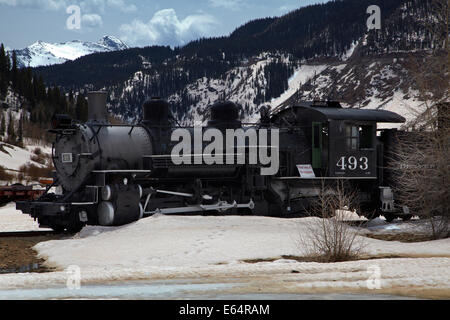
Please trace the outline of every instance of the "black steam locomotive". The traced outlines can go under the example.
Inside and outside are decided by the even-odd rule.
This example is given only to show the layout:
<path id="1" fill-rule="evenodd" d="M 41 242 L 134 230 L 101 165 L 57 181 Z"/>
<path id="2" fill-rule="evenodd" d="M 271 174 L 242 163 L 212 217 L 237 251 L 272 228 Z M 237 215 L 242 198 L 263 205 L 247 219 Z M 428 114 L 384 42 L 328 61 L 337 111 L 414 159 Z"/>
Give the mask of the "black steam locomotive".
<path id="1" fill-rule="evenodd" d="M 76 232 L 86 224 L 110 226 L 122 225 L 156 213 L 167 214 L 214 213 L 267 215 L 272 216 L 291 216 L 305 210 L 320 193 L 324 184 L 331 184 L 343 179 L 358 190 L 359 203 L 364 213 L 383 214 L 389 219 L 399 215 L 409 218 L 408 212 L 400 210 L 394 203 L 393 194 L 386 178 L 385 154 L 396 130 L 377 130 L 377 122 L 403 123 L 405 119 L 395 113 L 379 110 L 343 109 L 338 102 L 304 102 L 269 113 L 266 109 L 257 124 L 244 126 L 240 120 L 240 111 L 236 104 L 228 102 L 217 103 L 210 107 L 210 118 L 205 126 L 184 128 L 175 124 L 168 103 L 160 99 L 151 99 L 143 104 L 143 120 L 137 125 L 113 125 L 107 121 L 106 92 L 92 92 L 88 94 L 89 120 L 85 123 L 77 123 L 66 115 L 54 116 L 51 130 L 56 136 L 52 153 L 55 169 L 53 185 L 38 200 L 17 202 L 17 209 L 37 219 L 41 227 L 48 227 L 60 231 Z M 235 147 L 219 143 L 212 154 L 216 161 L 205 163 L 204 149 L 213 139 L 200 136 L 209 129 L 215 134 L 227 135 L 231 129 L 245 136 Z M 174 161 L 173 150 L 180 147 L 180 134 L 174 142 L 173 135 L 181 129 L 195 137 L 184 145 L 183 161 Z M 272 163 L 251 161 L 259 145 L 278 164 L 273 174 L 262 174 L 263 170 L 269 173 Z M 240 139 L 230 136 L 234 142 Z"/>

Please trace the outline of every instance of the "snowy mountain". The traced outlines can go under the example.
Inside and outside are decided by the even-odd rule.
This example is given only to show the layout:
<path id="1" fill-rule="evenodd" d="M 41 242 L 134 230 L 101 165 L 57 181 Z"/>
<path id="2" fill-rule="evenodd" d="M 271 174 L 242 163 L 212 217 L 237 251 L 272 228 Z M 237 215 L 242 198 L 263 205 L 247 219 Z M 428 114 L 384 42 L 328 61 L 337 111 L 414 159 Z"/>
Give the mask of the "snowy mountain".
<path id="1" fill-rule="evenodd" d="M 95 43 L 76 40 L 60 43 L 49 43 L 41 41 L 36 42 L 26 48 L 20 50 L 16 50 L 17 58 L 19 67 L 29 67 L 45 66 L 63 63 L 69 60 L 74 60 L 78 58 L 92 53 L 116 51 L 121 50 L 128 49 L 128 46 L 118 39 L 112 36 L 105 36 Z"/>

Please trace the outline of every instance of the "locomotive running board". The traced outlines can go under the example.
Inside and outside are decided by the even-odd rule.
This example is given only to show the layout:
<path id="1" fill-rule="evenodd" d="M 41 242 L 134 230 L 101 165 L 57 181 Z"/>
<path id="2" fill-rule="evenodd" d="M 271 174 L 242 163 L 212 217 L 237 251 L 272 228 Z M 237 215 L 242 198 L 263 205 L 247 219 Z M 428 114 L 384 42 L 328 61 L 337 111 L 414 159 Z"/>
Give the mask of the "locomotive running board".
<path id="1" fill-rule="evenodd" d="M 189 213 L 209 211 L 215 211 L 224 212 L 227 210 L 234 208 L 243 208 L 254 209 L 254 203 L 251 199 L 250 202 L 246 204 L 237 204 L 235 200 L 232 204 L 225 201 L 220 201 L 215 204 L 209 205 L 197 205 L 184 207 L 156 209 L 157 210 L 144 212 L 144 216 L 149 216 L 155 214 L 172 214 Z"/>

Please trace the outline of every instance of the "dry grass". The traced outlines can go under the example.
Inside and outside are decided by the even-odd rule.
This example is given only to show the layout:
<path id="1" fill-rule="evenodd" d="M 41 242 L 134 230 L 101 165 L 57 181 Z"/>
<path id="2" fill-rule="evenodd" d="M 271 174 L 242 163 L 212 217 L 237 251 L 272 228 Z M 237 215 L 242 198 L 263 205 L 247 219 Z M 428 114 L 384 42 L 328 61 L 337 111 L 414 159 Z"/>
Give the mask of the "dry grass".
<path id="1" fill-rule="evenodd" d="M 397 241 L 405 243 L 408 243 L 421 242 L 434 240 L 434 237 L 432 235 L 422 234 L 403 233 L 395 234 L 391 233 L 393 234 L 388 233 L 390 234 L 365 234 L 366 237 L 385 241 Z"/>

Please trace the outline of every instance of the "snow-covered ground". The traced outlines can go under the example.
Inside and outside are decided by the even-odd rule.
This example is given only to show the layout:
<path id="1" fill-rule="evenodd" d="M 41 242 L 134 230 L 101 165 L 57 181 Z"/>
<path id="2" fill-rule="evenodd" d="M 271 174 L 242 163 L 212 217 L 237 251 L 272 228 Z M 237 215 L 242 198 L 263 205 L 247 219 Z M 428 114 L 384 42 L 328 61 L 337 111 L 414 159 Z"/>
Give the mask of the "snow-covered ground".
<path id="1" fill-rule="evenodd" d="M 47 230 L 45 229 L 40 229 L 38 223 L 32 218 L 28 215 L 22 214 L 22 212 L 15 210 L 15 203 L 12 202 L 0 208 L 0 232 L 24 231 L 37 230 Z"/>
<path id="2" fill-rule="evenodd" d="M 308 232 L 307 224 L 313 222 L 315 218 L 284 219 L 263 217 L 223 216 L 166 216 L 158 215 L 121 227 L 86 227 L 78 234 L 68 239 L 42 242 L 34 246 L 41 257 L 46 259 L 49 266 L 56 267 L 58 271 L 50 273 L 0 275 L 0 289 L 17 288 L 44 287 L 66 284 L 68 274 L 64 270 L 72 265 L 79 266 L 83 283 L 132 280 L 193 279 L 197 281 L 222 282 L 237 278 L 248 283 L 246 292 L 260 288 L 265 292 L 298 293 L 325 290 L 330 292 L 343 291 L 370 291 L 367 286 L 373 274 L 380 278 L 380 289 L 372 293 L 394 293 L 409 294 L 424 290 L 439 292 L 440 296 L 450 295 L 450 239 L 415 243 L 404 243 L 363 238 L 366 244 L 365 253 L 373 259 L 328 264 L 296 261 L 286 257 L 301 255 L 298 243 L 299 235 Z M 385 258 L 391 256 L 398 258 Z"/>
<path id="3" fill-rule="evenodd" d="M 171 267 L 195 267 L 207 265 L 236 263 L 245 259 L 262 259 L 280 257 L 284 255 L 299 255 L 299 249 L 296 243 L 299 235 L 308 232 L 307 224 L 319 218 L 286 219 L 263 217 L 223 216 L 159 216 L 141 220 L 135 223 L 118 228 L 98 227 L 86 227 L 73 239 L 61 241 L 51 241 L 39 244 L 35 247 L 43 257 L 47 257 L 50 264 L 66 267 L 74 263 L 85 269 L 102 267 L 107 260 L 109 265 L 118 268 L 129 268 L 150 266 Z M 368 238 L 366 253 L 374 255 L 443 255 L 450 254 L 450 240 L 415 243 L 407 243 L 387 242 Z"/>

